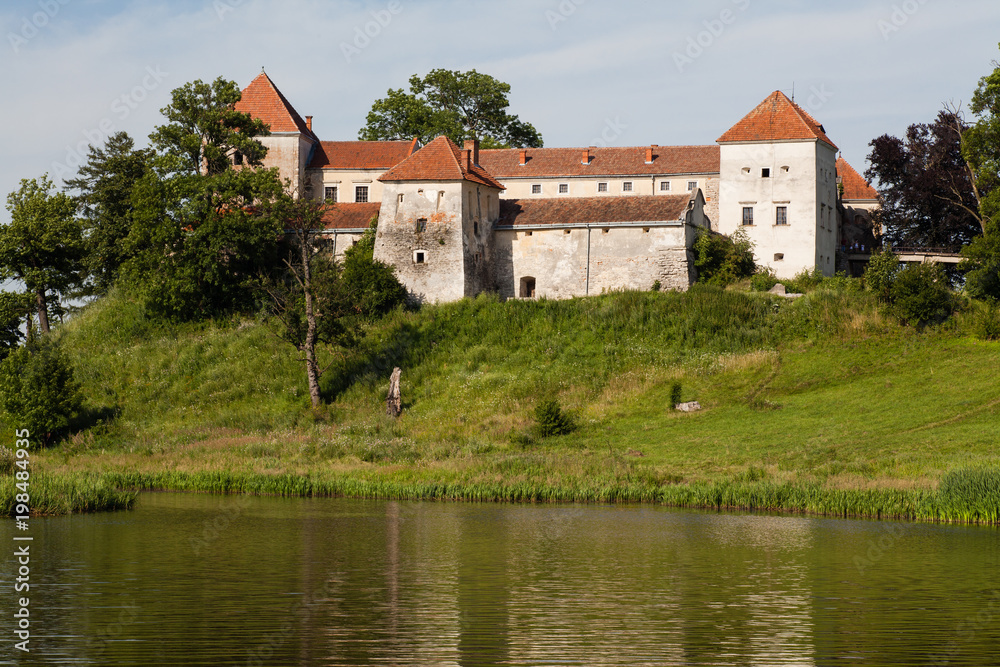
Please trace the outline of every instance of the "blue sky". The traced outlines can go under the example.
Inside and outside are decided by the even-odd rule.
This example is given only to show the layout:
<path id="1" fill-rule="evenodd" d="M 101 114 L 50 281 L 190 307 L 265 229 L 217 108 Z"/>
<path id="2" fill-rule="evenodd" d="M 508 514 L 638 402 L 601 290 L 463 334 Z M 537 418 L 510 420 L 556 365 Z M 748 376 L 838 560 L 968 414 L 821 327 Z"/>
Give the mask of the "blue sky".
<path id="1" fill-rule="evenodd" d="M 713 0 L 698 2 L 611 0 L 179 0 L 7 0 L 0 9 L 0 84 L 4 93 L 0 106 L 0 188 L 4 195 L 17 188 L 19 179 L 70 170 L 81 148 L 115 130 L 126 130 L 141 143 L 157 123 L 173 89 L 193 80 L 223 76 L 245 86 L 263 67 L 301 114 L 314 116 L 314 129 L 324 140 L 355 139 L 371 103 L 389 88 L 406 87 L 409 76 L 440 68 L 484 71 L 512 85 L 512 112 L 535 125 L 549 146 L 587 146 L 607 139 L 611 145 L 709 144 L 775 89 L 791 94 L 818 119 L 852 164 L 863 172 L 870 139 L 885 133 L 900 135 L 910 123 L 930 121 L 945 102 L 968 102 L 977 82 L 1000 56 L 1000 4 L 992 0 L 851 0 L 834 3 L 787 0 Z"/>

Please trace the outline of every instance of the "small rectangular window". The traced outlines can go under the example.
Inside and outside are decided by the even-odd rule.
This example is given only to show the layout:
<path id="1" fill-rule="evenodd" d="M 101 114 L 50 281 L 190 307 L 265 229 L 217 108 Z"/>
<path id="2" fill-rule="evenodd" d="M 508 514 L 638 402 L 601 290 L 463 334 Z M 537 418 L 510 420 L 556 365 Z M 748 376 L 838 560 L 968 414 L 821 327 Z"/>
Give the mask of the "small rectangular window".
<path id="1" fill-rule="evenodd" d="M 540 184 L 533 184 L 531 187 L 531 193 L 534 194 L 541 194 L 542 192 L 542 185 Z"/>
<path id="2" fill-rule="evenodd" d="M 416 223 L 415 228 L 415 232 L 420 233 L 426 232 L 427 224 L 427 220 L 424 218 L 420 218 Z"/>
<path id="3" fill-rule="evenodd" d="M 631 192 L 633 188 L 633 184 L 631 181 L 627 181 L 622 183 L 622 191 L 625 192 Z"/>
<path id="4" fill-rule="evenodd" d="M 356 186 L 355 202 L 360 203 L 368 203 L 368 186 Z"/>
<path id="5" fill-rule="evenodd" d="M 787 206 L 777 206 L 776 209 L 776 225 L 787 225 Z"/>
<path id="6" fill-rule="evenodd" d="M 670 181 L 662 181 L 660 184 L 660 191 L 662 192 L 666 192 L 671 190 L 671 185 Z"/>
<path id="7" fill-rule="evenodd" d="M 426 255 L 424 251 L 414 251 L 414 262 L 417 264 L 422 264 L 426 262 Z"/>
<path id="8" fill-rule="evenodd" d="M 761 177 L 764 178 L 770 178 L 770 169 L 768 168 L 762 168 L 761 173 Z"/>
<path id="9" fill-rule="evenodd" d="M 336 203 L 338 199 L 338 188 L 335 186 L 326 186 L 324 189 L 324 196 L 325 200 Z"/>
<path id="10" fill-rule="evenodd" d="M 687 184 L 687 190 L 690 192 L 696 190 L 698 187 L 698 182 L 696 181 L 689 181 Z"/>
<path id="11" fill-rule="evenodd" d="M 568 192 L 568 184 L 559 184 L 558 188 L 558 192 L 561 194 L 567 194 Z"/>
<path id="12" fill-rule="evenodd" d="M 742 223 L 744 226 L 748 226 L 753 225 L 753 207 L 743 207 L 743 214 Z"/>
<path id="13" fill-rule="evenodd" d="M 774 261 L 783 261 L 784 257 L 784 253 L 775 253 L 774 256 Z"/>
<path id="14" fill-rule="evenodd" d="M 597 191 L 600 192 L 607 192 L 608 190 L 608 183 L 606 182 L 599 182 L 597 185 Z"/>
<path id="15" fill-rule="evenodd" d="M 398 197 L 398 204 L 402 204 L 404 200 L 404 196 L 403 194 L 399 194 Z"/>

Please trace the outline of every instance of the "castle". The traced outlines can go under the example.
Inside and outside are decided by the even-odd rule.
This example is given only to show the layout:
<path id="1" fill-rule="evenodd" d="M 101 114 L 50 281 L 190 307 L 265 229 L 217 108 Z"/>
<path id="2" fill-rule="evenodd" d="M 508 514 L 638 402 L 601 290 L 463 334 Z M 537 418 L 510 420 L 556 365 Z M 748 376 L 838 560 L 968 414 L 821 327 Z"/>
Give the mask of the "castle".
<path id="1" fill-rule="evenodd" d="M 377 215 L 375 257 L 392 265 L 414 300 L 449 301 L 491 290 L 507 298 L 585 296 L 615 289 L 686 289 L 697 278 L 692 247 L 700 229 L 730 235 L 742 228 L 754 244 L 756 261 L 784 279 L 817 267 L 827 276 L 847 267 L 848 248 L 872 243 L 871 212 L 878 206 L 878 195 L 842 157 L 823 126 L 781 92 L 774 92 L 710 146 L 545 148 L 483 150 L 472 140 L 459 147 L 443 135 L 420 147 L 416 141 L 321 141 L 312 131 L 312 116 L 300 116 L 263 71 L 247 86 L 236 108 L 270 124 L 271 135 L 259 139 L 269 150 L 264 166 L 276 167 L 298 196 L 335 202 L 325 216 L 327 244 L 335 258 L 360 237 Z"/>

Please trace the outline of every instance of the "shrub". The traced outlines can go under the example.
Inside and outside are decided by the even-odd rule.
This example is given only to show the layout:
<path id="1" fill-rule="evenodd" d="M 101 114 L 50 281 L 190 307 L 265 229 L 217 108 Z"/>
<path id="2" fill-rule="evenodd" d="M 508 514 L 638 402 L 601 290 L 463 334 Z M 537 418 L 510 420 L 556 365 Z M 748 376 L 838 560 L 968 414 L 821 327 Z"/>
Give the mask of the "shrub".
<path id="1" fill-rule="evenodd" d="M 670 404 L 670 409 L 676 409 L 676 406 L 681 403 L 682 390 L 680 382 L 674 382 L 671 387 Z"/>
<path id="2" fill-rule="evenodd" d="M 762 267 L 757 270 L 750 279 L 750 287 L 751 291 L 766 292 L 773 288 L 779 281 L 773 272 L 770 268 Z"/>
<path id="3" fill-rule="evenodd" d="M 659 280 L 655 280 L 651 288 L 651 291 L 656 292 L 660 291 L 661 289 L 661 281 Z"/>
<path id="4" fill-rule="evenodd" d="M 539 436 L 544 437 L 567 434 L 574 429 L 572 420 L 562 409 L 558 401 L 554 399 L 547 399 L 540 402 L 534 410 L 534 418 L 537 424 L 536 428 Z"/>
<path id="5" fill-rule="evenodd" d="M 912 325 L 921 326 L 932 323 L 942 322 L 950 316 L 954 309 L 955 301 L 946 277 L 939 266 L 927 264 L 912 264 L 900 271 L 892 283 L 889 293 L 889 298 L 895 313 L 899 319 Z"/>
<path id="6" fill-rule="evenodd" d="M 0 365 L 0 405 L 18 429 L 28 429 L 34 442 L 47 445 L 61 437 L 68 431 L 70 423 L 79 413 L 82 403 L 82 396 L 71 365 L 58 343 L 47 337 L 39 341 L 34 341 L 10 354 Z"/>
<path id="7" fill-rule="evenodd" d="M 972 319 L 972 333 L 978 339 L 987 341 L 1000 340 L 1000 306 L 993 304 L 981 304 L 977 307 Z"/>
<path id="8" fill-rule="evenodd" d="M 893 284 L 902 269 L 898 257 L 890 251 L 885 250 L 872 255 L 863 276 L 863 282 L 866 289 L 874 293 L 883 302 L 888 304 L 891 300 L 891 292 Z"/>
<path id="9" fill-rule="evenodd" d="M 739 229 L 730 237 L 705 231 L 700 232 L 694 244 L 695 256 L 695 265 L 699 273 L 698 281 L 712 285 L 725 286 L 752 276 L 756 268 L 753 257 L 753 246 L 744 229 Z"/>
<path id="10" fill-rule="evenodd" d="M 824 281 L 824 277 L 821 270 L 816 266 L 811 270 L 802 270 L 791 280 L 784 282 L 786 288 L 789 293 L 798 293 L 803 294 L 811 291 L 820 286 Z"/>
<path id="11" fill-rule="evenodd" d="M 375 227 L 370 227 L 356 244 L 344 252 L 342 279 L 344 287 L 349 297 L 362 315 L 369 317 L 385 314 L 406 300 L 407 291 L 395 276 L 394 268 L 373 258 L 375 237 Z"/>

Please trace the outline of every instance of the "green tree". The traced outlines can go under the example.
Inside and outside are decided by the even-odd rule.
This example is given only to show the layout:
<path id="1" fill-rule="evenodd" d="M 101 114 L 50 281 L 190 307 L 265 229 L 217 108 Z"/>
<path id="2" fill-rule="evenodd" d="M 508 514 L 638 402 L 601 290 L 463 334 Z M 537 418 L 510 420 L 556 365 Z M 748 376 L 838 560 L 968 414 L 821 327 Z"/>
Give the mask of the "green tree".
<path id="1" fill-rule="evenodd" d="M 896 279 L 902 269 L 897 255 L 887 249 L 872 255 L 863 275 L 863 281 L 867 289 L 875 294 L 881 302 L 889 303 L 892 298 L 892 289 Z"/>
<path id="2" fill-rule="evenodd" d="M 739 229 L 730 237 L 706 231 L 700 232 L 694 244 L 695 258 L 695 266 L 698 271 L 698 282 L 714 285 L 725 286 L 753 275 L 756 269 L 753 254 L 753 245 L 743 229 Z"/>
<path id="3" fill-rule="evenodd" d="M 411 139 L 416 136 L 424 144 L 440 135 L 445 135 L 460 145 L 467 139 L 480 138 L 484 148 L 527 147 L 539 147 L 543 145 L 542 137 L 533 126 L 508 113 L 510 85 L 485 74 L 472 70 L 467 72 L 435 69 L 422 78 L 415 74 L 409 80 L 410 92 L 406 94 L 403 89 L 389 90 L 386 97 L 375 101 L 366 119 L 366 126 L 359 131 L 359 139 L 372 141 Z"/>
<path id="4" fill-rule="evenodd" d="M 83 231 L 86 247 L 85 264 L 93 284 L 93 292 L 100 294 L 106 293 L 117 279 L 120 267 L 134 252 L 126 249 L 126 240 L 131 231 L 134 210 L 132 194 L 137 183 L 150 172 L 153 153 L 148 149 L 135 150 L 132 138 L 126 132 L 118 132 L 110 136 L 103 147 L 90 146 L 88 160 L 79 170 L 77 177 L 66 181 L 66 188 L 77 191 L 76 200 L 83 217 Z"/>
<path id="5" fill-rule="evenodd" d="M 933 264 L 910 264 L 898 272 L 890 290 L 890 299 L 894 311 L 900 320 L 916 326 L 942 322 L 952 314 L 955 304 L 954 296 L 949 286 L 947 277 L 941 267 Z"/>
<path id="6" fill-rule="evenodd" d="M 68 430 L 71 422 L 79 413 L 83 402 L 79 383 L 75 380 L 72 366 L 56 340 L 46 337 L 34 341 L 12 352 L 0 365 L 0 406 L 18 428 L 27 428 L 36 442 L 47 445 L 62 437 Z"/>
<path id="7" fill-rule="evenodd" d="M 961 268 L 966 271 L 966 290 L 973 298 L 1000 300 L 1000 108 L 1000 64 L 995 63 L 994 70 L 980 80 L 971 102 L 970 109 L 977 119 L 963 135 L 963 153 L 975 176 L 975 182 L 980 198 L 980 212 L 983 223 L 983 235 L 973 240 L 962 252 L 966 259 Z"/>
<path id="8" fill-rule="evenodd" d="M 342 278 L 346 292 L 355 308 L 362 316 L 371 317 L 384 314 L 406 301 L 407 295 L 406 289 L 395 276 L 394 267 L 374 259 L 374 249 L 377 218 L 372 223 L 356 244 L 347 249 L 344 254 Z"/>
<path id="9" fill-rule="evenodd" d="M 32 312 L 33 300 L 30 295 L 11 292 L 0 292 L 0 362 L 19 346 L 24 337 L 21 331 L 21 326 L 25 320 L 25 316 Z"/>
<path id="10" fill-rule="evenodd" d="M 7 196 L 7 208 L 11 214 L 11 224 L 0 228 L 0 277 L 20 280 L 32 297 L 42 333 L 49 333 L 49 313 L 52 299 L 83 283 L 83 269 L 84 247 L 81 223 L 74 216 L 77 204 L 65 193 L 51 193 L 53 185 L 47 174 L 38 179 L 22 179 L 19 189 Z"/>
<path id="11" fill-rule="evenodd" d="M 171 104 L 161 111 L 170 122 L 157 128 L 149 137 L 156 150 L 154 172 L 137 180 L 132 195 L 133 212 L 132 229 L 123 246 L 126 253 L 134 255 L 121 267 L 128 288 L 141 296 L 152 314 L 175 320 L 189 320 L 252 307 L 261 269 L 278 264 L 278 239 L 282 228 L 271 204 L 283 196 L 284 189 L 276 170 L 260 168 L 267 149 L 254 137 L 269 134 L 266 125 L 232 109 L 241 93 L 234 83 L 219 79 L 210 85 L 197 80 L 173 91 Z M 234 168 L 232 156 L 238 153 L 244 158 L 240 169 Z"/>

